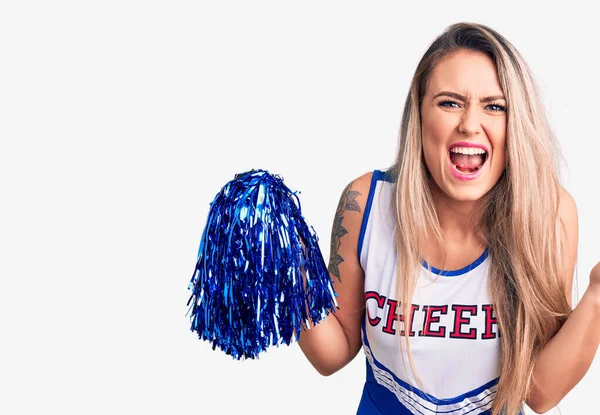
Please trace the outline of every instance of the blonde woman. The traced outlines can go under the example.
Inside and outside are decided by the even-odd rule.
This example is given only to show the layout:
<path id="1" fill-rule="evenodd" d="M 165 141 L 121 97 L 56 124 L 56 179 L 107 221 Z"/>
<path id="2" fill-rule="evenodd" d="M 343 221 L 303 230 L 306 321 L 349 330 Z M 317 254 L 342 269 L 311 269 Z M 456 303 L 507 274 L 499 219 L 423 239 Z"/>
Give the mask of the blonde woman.
<path id="1" fill-rule="evenodd" d="M 481 24 L 459 23 L 448 27 L 430 46 L 417 67 L 404 108 L 396 160 L 390 168 L 367 173 L 349 183 L 341 195 L 332 230 L 329 270 L 338 295 L 339 310 L 317 325 L 301 333 L 299 345 L 311 364 L 324 376 L 331 375 L 349 363 L 362 348 L 366 356 L 367 377 L 357 414 L 519 414 L 525 403 L 538 414 L 553 408 L 582 378 L 590 366 L 600 341 L 600 263 L 592 270 L 589 287 L 574 310 L 571 302 L 578 236 L 577 208 L 573 199 L 558 183 L 558 149 L 529 68 L 517 50 L 501 34 Z"/>

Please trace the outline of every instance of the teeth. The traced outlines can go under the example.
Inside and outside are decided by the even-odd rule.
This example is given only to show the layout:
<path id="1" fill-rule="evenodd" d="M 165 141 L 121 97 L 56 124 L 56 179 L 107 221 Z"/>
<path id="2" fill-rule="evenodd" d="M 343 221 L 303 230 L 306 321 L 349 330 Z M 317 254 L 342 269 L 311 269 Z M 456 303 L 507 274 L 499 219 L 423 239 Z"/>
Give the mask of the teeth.
<path id="1" fill-rule="evenodd" d="M 481 154 L 485 154 L 486 152 L 482 148 L 478 148 L 470 147 L 469 148 L 465 147 L 454 147 L 449 151 L 455 153 L 459 153 L 468 155 Z"/>

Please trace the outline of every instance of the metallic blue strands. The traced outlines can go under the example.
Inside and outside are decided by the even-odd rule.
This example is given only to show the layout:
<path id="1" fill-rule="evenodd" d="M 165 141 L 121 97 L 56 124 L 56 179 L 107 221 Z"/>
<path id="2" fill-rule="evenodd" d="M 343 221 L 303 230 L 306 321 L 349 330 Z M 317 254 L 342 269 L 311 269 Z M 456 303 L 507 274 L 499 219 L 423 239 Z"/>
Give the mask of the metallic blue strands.
<path id="1" fill-rule="evenodd" d="M 314 325 L 337 308 L 336 295 L 318 244 L 317 234 L 302 216 L 298 192 L 291 192 L 283 183 L 283 179 L 264 170 L 253 170 L 238 174 L 224 186 L 211 203 L 206 225 L 201 238 L 196 266 L 188 288 L 194 292 L 188 302 L 191 312 L 191 331 L 197 332 L 200 339 L 213 342 L 213 351 L 217 346 L 235 359 L 256 358 L 271 345 L 290 344 L 295 332 L 298 341 L 301 329 L 308 327 L 309 319 Z M 303 270 L 306 278 L 305 284 L 302 275 Z"/>

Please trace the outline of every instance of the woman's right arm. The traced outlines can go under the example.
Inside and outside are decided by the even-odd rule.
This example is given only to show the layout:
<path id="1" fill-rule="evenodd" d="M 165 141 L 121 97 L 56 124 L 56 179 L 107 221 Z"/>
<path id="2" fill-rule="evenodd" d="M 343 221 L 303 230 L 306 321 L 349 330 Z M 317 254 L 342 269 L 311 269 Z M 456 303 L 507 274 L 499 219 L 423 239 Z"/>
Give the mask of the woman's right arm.
<path id="1" fill-rule="evenodd" d="M 320 374 L 328 376 L 338 371 L 350 362 L 358 353 L 362 347 L 361 324 L 364 313 L 364 273 L 358 259 L 358 240 L 372 176 L 371 171 L 350 182 L 342 192 L 334 218 L 331 235 L 331 246 L 328 270 L 336 292 L 339 309 L 328 315 L 326 319 L 306 330 L 302 330 L 298 343 L 305 356 Z"/>

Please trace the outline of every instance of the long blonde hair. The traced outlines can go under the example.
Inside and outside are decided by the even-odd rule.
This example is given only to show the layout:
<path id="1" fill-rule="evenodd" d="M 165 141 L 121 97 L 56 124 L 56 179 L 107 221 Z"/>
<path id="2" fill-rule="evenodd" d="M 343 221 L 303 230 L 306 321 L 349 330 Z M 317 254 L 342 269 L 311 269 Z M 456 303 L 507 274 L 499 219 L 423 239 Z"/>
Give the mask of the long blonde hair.
<path id="1" fill-rule="evenodd" d="M 410 327 L 410 309 L 423 252 L 428 252 L 424 235 L 433 235 L 441 243 L 442 234 L 431 191 L 431 178 L 423 158 L 420 119 L 420 104 L 426 90 L 428 80 L 435 66 L 450 54 L 459 50 L 469 50 L 485 53 L 494 62 L 507 105 L 506 168 L 493 188 L 480 200 L 479 211 L 481 219 L 477 224 L 477 230 L 487 245 L 490 258 L 490 294 L 501 334 L 501 363 L 500 378 L 492 408 L 492 415 L 518 413 L 530 391 L 535 356 L 558 330 L 572 311 L 565 294 L 563 254 L 565 250 L 558 213 L 560 152 L 539 95 L 538 88 L 526 63 L 513 45 L 497 32 L 481 24 L 461 22 L 450 26 L 433 41 L 417 66 L 405 104 L 400 131 L 397 158 L 387 172 L 395 181 L 395 198 L 394 203 L 396 232 L 398 295 L 402 300 L 402 308 L 406 326 Z M 410 351 L 410 337 L 404 336 L 412 373 L 416 370 Z"/>

